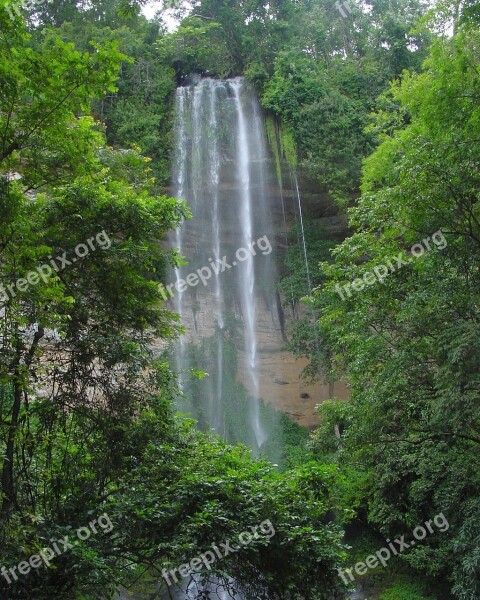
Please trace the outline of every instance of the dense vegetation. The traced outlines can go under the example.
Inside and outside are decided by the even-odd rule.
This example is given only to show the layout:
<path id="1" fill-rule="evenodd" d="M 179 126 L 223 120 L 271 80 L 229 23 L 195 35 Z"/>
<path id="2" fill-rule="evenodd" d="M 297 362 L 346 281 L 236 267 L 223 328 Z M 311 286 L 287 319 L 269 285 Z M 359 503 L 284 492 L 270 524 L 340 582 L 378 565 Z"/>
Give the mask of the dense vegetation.
<path id="1" fill-rule="evenodd" d="M 201 0 L 177 11 L 182 20 L 174 33 L 168 33 L 161 15 L 151 23 L 140 13 L 141 4 L 124 0 L 54 0 L 19 6 L 0 1 L 0 524 L 0 564 L 9 569 L 105 513 L 114 525 L 111 532 L 92 536 L 25 577 L 0 577 L 0 595 L 6 599 L 112 599 L 118 586 L 147 585 L 167 565 L 175 566 L 208 550 L 213 540 L 228 540 L 269 519 L 277 534 L 215 564 L 205 575 L 235 581 L 251 599 L 344 598 L 346 591 L 337 569 L 352 566 L 392 539 L 443 513 L 450 525 L 364 578 L 380 600 L 415 600 L 450 597 L 472 600 L 480 597 L 479 388 L 480 213 L 478 208 L 480 131 L 479 14 L 477 3 L 443 0 L 429 11 L 417 0 L 373 1 L 368 11 L 355 4 L 320 1 Z M 323 421 L 306 449 L 292 447 L 302 436 L 284 424 L 288 445 L 281 472 L 266 461 L 252 459 L 246 448 L 226 444 L 174 412 L 172 400 L 178 382 L 165 359 L 154 352 L 154 341 L 175 339 L 182 326 L 165 307 L 157 284 L 179 256 L 159 242 L 190 212 L 187 206 L 163 193 L 170 169 L 173 89 L 192 73 L 221 77 L 245 74 L 254 84 L 266 112 L 273 154 L 349 215 L 348 237 L 338 246 L 308 220 L 306 236 L 314 292 L 308 288 L 301 247 L 291 244 L 279 289 L 286 303 L 298 304 L 308 294 L 308 310 L 288 341 L 293 351 L 310 359 L 307 376 L 348 380 L 351 399 L 325 402 L 319 409 Z M 229 374 L 225 391 L 240 402 L 243 392 Z M 383 281 L 373 281 L 368 275 L 391 264 Z M 415 244 L 423 243 L 423 254 L 416 259 Z"/>

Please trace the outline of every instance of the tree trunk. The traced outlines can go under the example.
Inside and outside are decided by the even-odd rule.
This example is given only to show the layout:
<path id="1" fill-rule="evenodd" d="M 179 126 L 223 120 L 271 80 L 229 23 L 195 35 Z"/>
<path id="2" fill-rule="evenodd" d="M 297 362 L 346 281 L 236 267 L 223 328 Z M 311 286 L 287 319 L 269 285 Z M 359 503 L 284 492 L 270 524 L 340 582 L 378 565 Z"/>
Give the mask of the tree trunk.
<path id="1" fill-rule="evenodd" d="M 11 419 L 9 427 L 5 454 L 3 462 L 2 477 L 2 491 L 4 495 L 2 505 L 0 512 L 0 521 L 4 521 L 9 510 L 15 501 L 14 471 L 13 469 L 14 461 L 15 439 L 18 426 L 21 406 L 22 392 L 18 364 L 15 370 L 14 393 L 14 400 Z"/>
<path id="2" fill-rule="evenodd" d="M 2 471 L 1 482 L 3 497 L 2 505 L 0 511 L 0 522 L 4 522 L 10 509 L 16 500 L 16 495 L 14 471 L 15 440 L 19 423 L 22 401 L 22 397 L 25 387 L 22 370 L 24 369 L 28 373 L 36 352 L 37 347 L 45 332 L 43 326 L 39 325 L 34 337 L 30 348 L 25 358 L 24 364 L 22 366 L 22 350 L 19 338 L 20 334 L 17 331 L 17 350 L 14 364 L 12 365 L 13 373 L 14 399 L 8 433 L 7 441 Z"/>

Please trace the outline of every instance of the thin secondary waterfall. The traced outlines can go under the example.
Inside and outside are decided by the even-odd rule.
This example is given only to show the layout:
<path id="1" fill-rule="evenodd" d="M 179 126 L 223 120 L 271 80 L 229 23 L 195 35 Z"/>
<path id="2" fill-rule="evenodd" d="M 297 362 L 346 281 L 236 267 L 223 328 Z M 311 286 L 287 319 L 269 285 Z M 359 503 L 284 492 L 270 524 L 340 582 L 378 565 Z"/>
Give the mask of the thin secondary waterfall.
<path id="1" fill-rule="evenodd" d="M 244 79 L 216 80 L 207 78 L 197 80 L 176 91 L 175 148 L 173 171 L 174 195 L 186 201 L 192 210 L 193 218 L 183 223 L 171 240 L 189 264 L 177 268 L 173 274 L 173 304 L 187 330 L 176 349 L 175 359 L 183 395 L 179 402 L 180 408 L 196 417 L 203 428 L 212 428 L 229 441 L 243 441 L 262 453 L 274 423 L 262 416 L 259 379 L 259 337 L 260 320 L 264 339 L 267 335 L 264 315 L 272 313 L 275 302 L 275 266 L 273 257 L 274 225 L 270 206 L 272 185 L 267 176 L 267 154 L 262 115 L 255 94 Z M 194 380 L 189 374 L 190 369 L 205 371 L 209 376 L 203 381 Z"/>
<path id="2" fill-rule="evenodd" d="M 312 286 L 310 274 L 308 258 L 307 249 L 302 207 L 301 196 L 299 187 L 298 180 L 296 173 L 292 171 L 292 177 L 294 185 L 294 191 L 296 196 L 297 202 L 302 242 L 306 273 L 309 293 L 312 294 Z"/>

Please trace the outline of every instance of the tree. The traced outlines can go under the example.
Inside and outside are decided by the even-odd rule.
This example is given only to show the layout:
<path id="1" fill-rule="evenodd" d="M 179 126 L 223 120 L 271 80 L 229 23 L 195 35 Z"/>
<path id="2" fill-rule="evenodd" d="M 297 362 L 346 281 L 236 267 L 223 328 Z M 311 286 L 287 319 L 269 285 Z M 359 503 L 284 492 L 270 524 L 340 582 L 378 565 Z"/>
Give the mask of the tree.
<path id="1" fill-rule="evenodd" d="M 15 478 L 16 440 L 33 382 L 46 371 L 54 400 L 62 406 L 91 401 L 92 367 L 98 360 L 107 367 L 125 369 L 129 362 L 137 362 L 146 349 L 146 330 L 167 335 L 171 333 L 172 315 L 161 310 L 156 283 L 162 268 L 173 254 L 162 251 L 158 243 L 168 228 L 181 220 L 188 213 L 174 199 L 150 197 L 144 160 L 129 160 L 140 181 L 132 185 L 127 176 L 113 178 L 102 162 L 100 145 L 102 138 L 90 116 L 80 116 L 94 97 L 112 89 L 121 56 L 114 49 L 98 47 L 92 55 L 78 52 L 52 35 L 47 36 L 43 52 L 39 55 L 29 47 L 29 38 L 18 21 L 12 22 L 4 15 L 1 42 L 5 50 L 0 73 L 3 90 L 0 128 L 2 141 L 0 155 L 3 174 L 1 181 L 2 203 L 1 253 L 2 273 L 2 348 L 1 379 L 12 401 L 3 405 L 2 424 L 6 434 L 2 471 L 2 520 L 7 519 L 11 508 L 17 504 L 19 490 Z M 105 371 L 102 390 L 97 390 L 105 402 L 111 394 L 112 410 L 121 410 L 118 385 L 111 382 L 111 376 Z M 84 341 L 87 337 L 92 344 L 86 349 Z"/>
<path id="2" fill-rule="evenodd" d="M 401 83 L 394 83 L 377 116 L 375 133 L 382 143 L 365 163 L 361 200 L 350 211 L 350 224 L 356 232 L 334 250 L 335 263 L 322 265 L 328 281 L 316 295 L 321 312 L 320 327 L 332 347 L 337 364 L 352 384 L 352 396 L 337 458 L 349 468 L 373 470 L 375 485 L 366 489 L 365 503 L 370 506 L 369 518 L 387 535 L 409 531 L 420 521 L 443 511 L 451 523 L 448 532 L 430 537 L 423 546 L 410 551 L 404 559 L 428 575 L 450 578 L 456 598 L 477 598 L 480 578 L 475 550 L 480 532 L 471 519 L 478 511 L 476 466 L 480 449 L 479 385 L 477 369 L 478 345 L 478 294 L 479 242 L 478 197 L 479 182 L 478 159 L 479 142 L 478 31 L 460 31 L 454 38 L 435 41 L 422 75 L 405 74 Z M 318 436 L 319 449 L 333 445 L 321 436 L 335 436 L 331 428 Z"/>

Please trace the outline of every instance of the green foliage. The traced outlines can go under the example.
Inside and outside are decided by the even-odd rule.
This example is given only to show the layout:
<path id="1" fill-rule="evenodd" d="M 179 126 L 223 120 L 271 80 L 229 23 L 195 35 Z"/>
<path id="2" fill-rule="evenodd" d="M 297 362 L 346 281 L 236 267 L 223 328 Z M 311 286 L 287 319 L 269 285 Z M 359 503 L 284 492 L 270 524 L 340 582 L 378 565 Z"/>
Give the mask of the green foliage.
<path id="1" fill-rule="evenodd" d="M 167 397 L 150 397 L 135 420 L 119 417 L 95 407 L 67 414 L 59 413 L 51 401 L 39 401 L 29 406 L 25 415 L 31 425 L 27 436 L 19 441 L 35 448 L 36 466 L 29 470 L 30 492 L 42 499 L 25 520 L 13 517 L 2 532 L 1 560 L 7 567 L 18 563 L 20 547 L 25 558 L 47 544 L 68 534 L 73 542 L 76 527 L 85 525 L 100 514 L 107 513 L 114 527 L 111 533 L 101 532 L 54 560 L 51 568 L 38 570 L 22 583 L 2 590 L 10 598 L 23 598 L 23 588 L 40 600 L 51 598 L 54 593 L 63 600 L 80 591 L 87 598 L 96 598 L 99 591 L 112 593 L 119 582 L 129 587 L 147 567 L 158 580 L 163 568 L 174 568 L 208 550 L 213 542 L 236 541 L 241 533 L 270 519 L 275 536 L 261 539 L 213 565 L 212 572 L 205 571 L 205 576 L 216 575 L 222 580 L 230 577 L 253 598 L 284 598 L 309 593 L 316 598 L 327 598 L 325 591 L 338 588 L 336 565 L 345 556 L 341 531 L 331 520 L 330 490 L 334 479 L 333 471 L 310 464 L 281 477 L 268 463 L 253 460 L 247 448 L 229 446 L 218 439 L 199 432 L 189 422 L 173 418 Z M 158 376 L 168 383 L 170 375 L 163 365 L 157 365 Z"/>
<path id="2" fill-rule="evenodd" d="M 262 105 L 278 114 L 284 124 L 284 134 L 280 137 L 284 154 L 288 156 L 293 167 L 297 162 L 295 147 L 299 149 L 300 164 L 310 178 L 316 180 L 322 189 L 337 199 L 344 199 L 355 192 L 360 176 L 361 159 L 370 147 L 368 139 L 362 131 L 367 122 L 367 113 L 357 100 L 351 100 L 335 85 L 326 69 L 303 54 L 296 52 L 284 52 L 276 59 L 274 75 L 265 87 L 262 98 Z"/>
<path id="3" fill-rule="evenodd" d="M 335 262 L 321 265 L 328 281 L 315 292 L 317 309 L 321 309 L 320 332 L 324 335 L 338 371 L 343 372 L 351 384 L 352 396 L 345 414 L 327 405 L 324 424 L 315 438 L 319 451 L 336 451 L 335 460 L 343 467 L 373 474 L 374 484 L 364 490 L 370 518 L 387 537 L 406 532 L 442 511 L 451 524 L 447 532 L 433 534 L 402 558 L 415 568 L 441 581 L 451 577 L 453 594 L 459 598 L 476 598 L 479 584 L 478 555 L 473 549 L 478 542 L 477 512 L 477 471 L 479 435 L 477 358 L 478 354 L 478 191 L 479 187 L 477 163 L 479 131 L 478 86 L 478 32 L 460 32 L 453 38 L 436 41 L 422 75 L 405 74 L 401 83 L 394 84 L 376 120 L 376 134 L 382 145 L 366 160 L 361 199 L 350 211 L 350 223 L 356 232 L 333 251 Z M 395 256 L 407 259 L 407 264 L 390 272 L 382 283 L 378 282 L 341 297 L 334 289 L 394 260 Z M 332 432 L 332 420 L 344 429 L 339 443 Z M 421 242 L 426 250 L 416 259 L 409 249 Z"/>
<path id="4" fill-rule="evenodd" d="M 397 583 L 388 589 L 382 592 L 379 596 L 379 600 L 435 600 L 434 596 L 424 595 L 424 591 L 423 586 L 413 583 Z"/>
<path id="5" fill-rule="evenodd" d="M 2 347 L 0 352 L 1 562 L 10 567 L 66 534 L 75 523 L 82 527 L 103 510 L 106 497 L 115 492 L 125 453 L 121 446 L 122 428 L 135 426 L 134 416 L 161 396 L 158 410 L 165 424 L 167 392 L 172 378 L 164 365 L 153 362 L 149 346 L 154 338 L 175 336 L 177 317 L 162 308 L 157 283 L 165 266 L 178 260 L 174 252 L 163 250 L 159 243 L 167 230 L 189 215 L 185 206 L 173 199 L 152 194 L 152 182 L 145 160 L 134 150 L 122 154 L 105 148 L 104 138 L 89 113 L 93 100 L 114 89 L 115 74 L 123 57 L 112 44 L 97 45 L 92 53 L 80 52 L 51 32 L 46 33 L 40 53 L 31 46 L 31 39 L 20 22 L 12 22 L 1 12 L 3 58 L 0 64 L 1 98 L 0 195 L 0 262 L 2 275 L 1 316 Z M 72 553 L 60 556 L 57 564 L 9 586 L 2 578 L 2 598 L 69 598 L 78 591 L 92 593 L 100 587 L 113 594 L 116 586 L 114 563 L 108 563 L 109 539 L 96 539 L 92 544 L 78 543 Z M 82 243 L 88 252 L 74 255 Z M 53 262 L 60 255 L 69 262 Z M 39 278 L 37 268 L 44 268 L 44 276 Z"/>
<path id="6" fill-rule="evenodd" d="M 328 238 L 326 230 L 322 227 L 317 226 L 313 220 L 306 218 L 303 222 L 303 232 L 299 219 L 288 235 L 288 247 L 284 261 L 287 272 L 280 280 L 278 286 L 285 308 L 290 308 L 291 312 L 295 317 L 288 335 L 288 347 L 296 356 L 309 358 L 310 362 L 303 372 L 303 376 L 309 380 L 315 380 L 329 375 L 326 365 L 330 362 L 328 356 L 328 348 L 321 334 L 314 325 L 319 315 L 311 303 L 310 295 L 313 289 L 322 284 L 323 277 L 319 267 L 320 262 L 330 259 L 330 249 L 334 246 L 334 241 Z M 308 261 L 308 271 L 305 253 Z"/>
<path id="7" fill-rule="evenodd" d="M 161 44 L 165 37 L 158 24 L 148 22 L 142 17 L 119 19 L 114 5 L 110 2 L 105 2 L 100 13 L 95 12 L 102 6 L 93 7 L 87 11 L 79 10 L 72 14 L 71 21 L 62 23 L 58 30 L 63 39 L 69 39 L 82 49 L 87 50 L 93 44 L 116 44 L 124 54 L 115 92 L 94 100 L 92 113 L 104 122 L 107 140 L 112 147 L 126 149 L 139 148 L 144 155 L 152 159 L 152 170 L 159 184 L 167 184 L 170 174 L 170 159 L 172 139 L 172 99 L 175 86 L 175 71 L 170 65 L 158 60 L 157 44 Z"/>
<path id="8" fill-rule="evenodd" d="M 268 141 L 274 155 L 278 180 L 280 187 L 283 187 L 280 159 L 285 159 L 290 167 L 295 170 L 298 164 L 297 149 L 293 130 L 287 124 L 279 125 L 275 120 L 272 115 L 267 115 L 265 122 L 265 127 Z"/>
<path id="9" fill-rule="evenodd" d="M 30 37 L 20 24 L 12 24 L 4 10 L 0 15 L 3 30 L 0 36 L 0 76 L 2 83 L 2 94 L 0 100 L 0 128 L 2 132 L 0 155 L 2 170 L 10 170 L 22 173 L 28 188 L 37 189 L 52 178 L 59 183 L 71 178 L 72 173 L 81 175 L 87 173 L 95 163 L 94 149 L 100 144 L 101 137 L 95 129 L 93 119 L 84 113 L 89 111 L 91 100 L 115 90 L 116 73 L 123 55 L 118 52 L 114 42 L 91 48 L 91 53 L 77 51 L 72 44 L 65 43 L 53 33 L 46 35 L 40 52 L 32 50 Z M 23 164 L 28 164 L 28 171 L 23 169 Z"/>
<path id="10" fill-rule="evenodd" d="M 282 176 L 281 161 L 280 146 L 278 137 L 279 137 L 278 127 L 276 122 L 272 115 L 267 115 L 265 121 L 265 130 L 267 138 L 274 157 L 277 177 L 277 181 L 280 187 L 283 188 Z"/>
<path id="11" fill-rule="evenodd" d="M 130 498 L 121 499 L 117 508 L 123 534 L 129 540 L 129 547 L 140 547 L 140 539 L 151 536 L 157 550 L 149 556 L 155 573 L 175 567 L 207 550 L 214 541 L 235 540 L 240 533 L 269 519 L 276 533 L 270 540 L 259 541 L 212 565 L 212 574 L 222 578 L 230 575 L 253 598 L 269 597 L 278 598 L 292 597 L 307 593 L 316 598 L 326 598 L 325 590 L 337 588 L 337 575 L 333 567 L 344 553 L 340 532 L 327 516 L 329 505 L 328 494 L 333 474 L 312 464 L 280 477 L 267 463 L 252 461 L 247 449 L 231 446 L 197 432 L 189 426 L 183 426 L 179 441 L 174 446 L 152 437 L 138 467 L 129 473 Z M 134 508 L 141 503 L 143 508 L 140 513 Z"/>
<path id="12" fill-rule="evenodd" d="M 329 236 L 327 230 L 310 218 L 303 218 L 303 230 L 299 215 L 297 221 L 288 234 L 288 247 L 284 263 L 289 272 L 280 281 L 279 287 L 285 298 L 285 303 L 297 303 L 304 297 L 310 294 L 308 274 L 310 276 L 313 289 L 321 284 L 324 279 L 319 267 L 319 263 L 330 259 L 330 252 L 335 242 Z"/>
<path id="13" fill-rule="evenodd" d="M 225 35 L 219 23 L 210 21 L 206 22 L 200 18 L 193 16 L 183 20 L 177 31 L 160 39 L 158 44 L 161 60 L 169 62 L 174 67 L 179 79 L 194 73 L 205 75 L 224 77 L 233 72 L 233 62 Z"/>
<path id="14" fill-rule="evenodd" d="M 174 70 L 158 60 L 157 51 L 153 44 L 156 38 L 163 39 L 157 28 L 141 23 L 128 30 L 120 30 L 114 33 L 115 37 L 120 39 L 120 47 L 134 61 L 124 63 L 120 80 L 118 84 L 118 92 L 113 98 L 105 99 L 94 108 L 107 123 L 107 139 L 114 147 L 129 148 L 138 146 L 143 154 L 152 159 L 152 170 L 159 184 L 166 184 L 170 176 L 170 159 L 172 143 L 172 99 L 175 86 Z"/>
<path id="15" fill-rule="evenodd" d="M 297 166 L 298 162 L 297 149 L 293 129 L 287 125 L 284 125 L 280 130 L 280 149 L 285 158 L 289 164 L 294 170 Z"/>
<path id="16" fill-rule="evenodd" d="M 349 402 L 339 399 L 334 398 L 323 402 L 317 408 L 317 412 L 321 419 L 321 425 L 317 428 L 312 436 L 311 444 L 315 450 L 321 454 L 330 454 L 335 452 L 341 450 L 342 440 L 342 434 L 352 421 L 351 407 Z"/>

